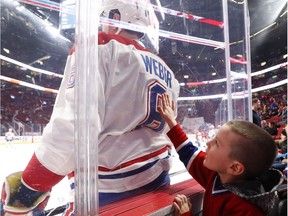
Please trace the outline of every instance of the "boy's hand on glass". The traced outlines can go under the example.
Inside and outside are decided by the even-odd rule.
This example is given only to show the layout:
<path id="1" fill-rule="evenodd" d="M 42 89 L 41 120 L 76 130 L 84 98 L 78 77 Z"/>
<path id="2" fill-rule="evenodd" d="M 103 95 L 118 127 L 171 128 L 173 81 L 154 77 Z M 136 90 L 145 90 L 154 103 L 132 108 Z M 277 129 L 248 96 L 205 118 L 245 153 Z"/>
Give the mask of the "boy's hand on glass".
<path id="1" fill-rule="evenodd" d="M 167 122 L 167 123 L 170 128 L 174 128 L 173 127 L 178 124 L 177 123 L 175 119 L 174 106 L 174 101 L 170 102 L 170 100 L 168 94 L 164 93 L 161 98 L 160 100 L 160 104 L 158 105 L 157 109 L 164 121 Z"/>
<path id="2" fill-rule="evenodd" d="M 176 195 L 176 197 L 174 199 L 173 206 L 175 210 L 176 216 L 180 216 L 184 214 L 187 215 L 184 213 L 189 213 L 192 206 L 192 205 L 186 196 L 182 194 L 178 194 L 180 195 Z M 186 214 L 189 215 L 191 214 Z"/>

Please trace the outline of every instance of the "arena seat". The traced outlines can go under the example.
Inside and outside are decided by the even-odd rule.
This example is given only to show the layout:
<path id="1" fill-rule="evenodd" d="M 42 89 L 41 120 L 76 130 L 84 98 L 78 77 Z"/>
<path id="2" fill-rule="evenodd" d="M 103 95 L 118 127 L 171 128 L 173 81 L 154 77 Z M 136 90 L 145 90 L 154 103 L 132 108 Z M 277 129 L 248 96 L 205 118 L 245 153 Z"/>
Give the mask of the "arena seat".
<path id="1" fill-rule="evenodd" d="M 277 134 L 274 138 L 274 140 L 280 140 L 281 138 L 281 134 L 283 130 L 285 127 L 284 123 L 283 125 L 279 125 L 281 126 L 277 129 Z"/>

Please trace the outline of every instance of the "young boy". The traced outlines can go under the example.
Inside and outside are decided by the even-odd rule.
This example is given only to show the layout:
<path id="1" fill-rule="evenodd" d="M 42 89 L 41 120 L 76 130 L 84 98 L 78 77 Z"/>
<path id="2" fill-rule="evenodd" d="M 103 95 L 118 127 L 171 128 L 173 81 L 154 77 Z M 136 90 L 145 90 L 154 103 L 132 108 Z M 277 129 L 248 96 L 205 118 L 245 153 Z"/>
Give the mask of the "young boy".
<path id="1" fill-rule="evenodd" d="M 171 103 L 167 94 L 163 94 L 161 102 L 157 109 L 170 128 L 170 130 L 167 134 L 174 145 L 181 160 L 185 165 L 190 174 L 205 188 L 205 192 L 203 206 L 203 216 L 223 216 L 227 216 L 231 215 L 236 216 L 258 216 L 266 215 L 271 212 L 275 202 L 275 192 L 277 184 L 281 184 L 282 177 L 281 173 L 276 170 L 269 170 L 276 156 L 276 146 L 272 137 L 263 129 L 248 121 L 238 120 L 229 121 L 221 127 L 215 137 L 211 140 L 207 142 L 207 148 L 205 153 L 197 149 L 187 137 L 175 120 L 174 111 L 174 102 Z M 176 197 L 174 201 L 174 207 L 176 207 L 176 212 L 182 209 L 182 204 L 187 207 L 187 200 Z M 274 179 L 264 181 L 265 178 L 260 178 L 265 173 Z M 268 186 L 264 182 L 271 184 Z"/>

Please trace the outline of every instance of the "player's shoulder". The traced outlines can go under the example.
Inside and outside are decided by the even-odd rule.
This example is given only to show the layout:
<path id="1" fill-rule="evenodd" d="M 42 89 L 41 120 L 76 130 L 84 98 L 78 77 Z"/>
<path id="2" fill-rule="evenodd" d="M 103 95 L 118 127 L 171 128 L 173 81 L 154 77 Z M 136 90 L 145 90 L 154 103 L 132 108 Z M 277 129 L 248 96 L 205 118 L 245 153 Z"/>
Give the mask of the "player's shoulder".
<path id="1" fill-rule="evenodd" d="M 116 34 L 109 33 L 103 32 L 102 31 L 98 33 L 98 44 L 106 44 L 108 43 L 112 40 L 114 40 L 124 44 L 131 43 L 132 43 L 132 40 L 125 38 Z"/>
<path id="2" fill-rule="evenodd" d="M 121 36 L 119 35 L 103 32 L 99 32 L 98 35 L 98 45 L 103 45 L 107 44 L 112 41 L 112 40 L 124 45 L 133 45 L 136 49 L 151 52 L 145 48 L 135 41 Z"/>
<path id="3" fill-rule="evenodd" d="M 74 43 L 73 45 L 69 52 L 69 55 L 72 55 L 75 51 L 75 49 L 76 45 Z"/>

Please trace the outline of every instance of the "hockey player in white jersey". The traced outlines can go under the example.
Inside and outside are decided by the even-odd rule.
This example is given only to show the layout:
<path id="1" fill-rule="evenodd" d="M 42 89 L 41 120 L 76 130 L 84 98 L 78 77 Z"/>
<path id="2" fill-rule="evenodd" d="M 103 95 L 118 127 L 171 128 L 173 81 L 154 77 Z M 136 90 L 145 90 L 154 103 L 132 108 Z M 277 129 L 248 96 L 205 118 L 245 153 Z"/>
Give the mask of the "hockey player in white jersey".
<path id="1" fill-rule="evenodd" d="M 13 128 L 9 128 L 7 132 L 5 134 L 5 139 L 8 144 L 12 144 L 15 138 L 15 135 L 12 129 Z"/>
<path id="2" fill-rule="evenodd" d="M 143 33 L 135 32 L 114 26 L 105 26 L 98 36 L 99 70 L 100 75 L 98 88 L 99 96 L 98 106 L 101 129 L 98 139 L 99 145 L 98 149 L 99 181 L 98 185 L 100 206 L 131 196 L 158 188 L 169 184 L 170 155 L 171 145 L 165 136 L 166 125 L 157 110 L 157 104 L 161 96 L 165 91 L 175 102 L 179 94 L 179 84 L 171 70 L 163 60 L 145 48 L 137 42 L 143 35 Z M 21 182 L 15 185 L 8 183 L 11 176 L 7 176 L 6 187 L 2 196 L 2 202 L 5 212 L 34 211 L 49 195 L 49 191 L 74 168 L 74 119 L 75 105 L 74 96 L 75 74 L 80 72 L 75 70 L 75 54 L 73 48 L 68 57 L 63 78 L 51 118 L 43 133 L 41 142 L 21 176 Z M 148 11 L 137 4 L 126 4 L 120 0 L 107 0 L 105 4 L 104 16 L 124 22 L 146 27 L 151 21 Z M 12 194 L 8 187 L 16 188 L 17 192 Z M 16 206 L 21 206 L 20 210 Z"/>

